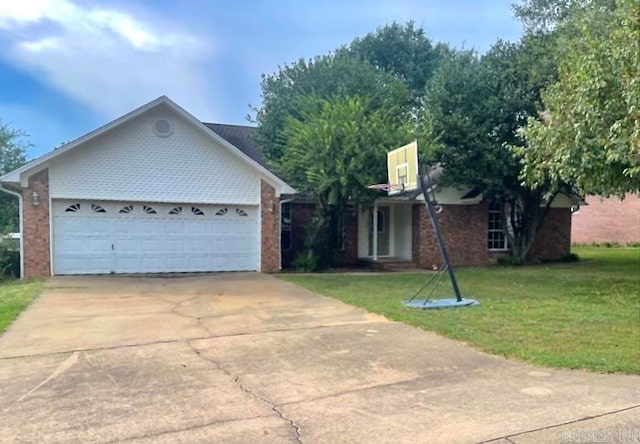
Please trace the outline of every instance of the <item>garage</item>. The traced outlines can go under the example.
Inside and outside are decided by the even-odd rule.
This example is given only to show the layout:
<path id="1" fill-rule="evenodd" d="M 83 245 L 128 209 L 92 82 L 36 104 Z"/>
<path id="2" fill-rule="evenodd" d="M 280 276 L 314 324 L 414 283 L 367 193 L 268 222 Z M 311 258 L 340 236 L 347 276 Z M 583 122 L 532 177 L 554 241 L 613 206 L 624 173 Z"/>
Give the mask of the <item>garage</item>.
<path id="1" fill-rule="evenodd" d="M 256 127 L 218 123 L 203 123 L 165 96 L 162 96 L 0 177 L 0 189 L 19 197 L 20 209 L 22 277 L 28 278 L 64 275 L 241 271 L 277 272 L 281 266 L 280 219 L 280 202 L 283 196 L 291 196 L 296 191 L 271 171 L 263 158 L 255 139 Z"/>
<path id="2" fill-rule="evenodd" d="M 53 204 L 53 253 L 54 275 L 73 274 L 150 273 L 183 272 L 231 271 L 258 270 L 257 227 L 257 208 L 249 206 L 116 202 L 76 200 L 55 200 Z"/>

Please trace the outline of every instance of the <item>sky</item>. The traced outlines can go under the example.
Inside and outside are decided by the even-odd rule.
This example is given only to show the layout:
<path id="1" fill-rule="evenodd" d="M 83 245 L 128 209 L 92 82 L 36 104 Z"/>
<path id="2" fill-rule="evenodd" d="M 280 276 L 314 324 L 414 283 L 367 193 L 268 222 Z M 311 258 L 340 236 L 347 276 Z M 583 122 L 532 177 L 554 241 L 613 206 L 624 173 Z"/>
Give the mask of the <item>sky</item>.
<path id="1" fill-rule="evenodd" d="M 279 66 L 329 52 L 388 23 L 414 21 L 433 42 L 444 42 L 483 53 L 498 39 L 516 41 L 523 30 L 512 14 L 509 0 L 107 0 L 0 0 L 0 121 L 28 134 L 29 158 L 37 157 L 106 123 L 162 95 L 166 95 L 202 121 L 247 125 L 247 115 L 254 116 L 252 108 L 261 106 L 260 76 L 277 72 Z"/>

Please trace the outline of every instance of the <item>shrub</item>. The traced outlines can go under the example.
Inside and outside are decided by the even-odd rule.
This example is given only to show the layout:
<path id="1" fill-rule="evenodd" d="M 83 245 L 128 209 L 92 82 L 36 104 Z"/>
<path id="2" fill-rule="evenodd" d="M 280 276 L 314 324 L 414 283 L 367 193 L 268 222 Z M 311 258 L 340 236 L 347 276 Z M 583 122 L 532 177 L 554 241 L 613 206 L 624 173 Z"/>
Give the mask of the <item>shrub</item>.
<path id="1" fill-rule="evenodd" d="M 301 272 L 312 272 L 318 270 L 318 264 L 317 257 L 307 252 L 298 254 L 294 260 L 292 261 L 292 265 L 295 270 Z"/>
<path id="2" fill-rule="evenodd" d="M 5 279 L 12 278 L 16 278 L 20 276 L 20 255 L 19 250 L 5 246 L 0 245 L 0 280 Z"/>
<path id="3" fill-rule="evenodd" d="M 575 253 L 569 253 L 560 260 L 562 262 L 576 262 L 580 261 L 580 257 Z"/>
<path id="4" fill-rule="evenodd" d="M 508 255 L 502 255 L 497 258 L 497 262 L 499 265 L 506 266 L 521 266 L 525 264 L 525 261 L 521 258 L 516 256 Z"/>

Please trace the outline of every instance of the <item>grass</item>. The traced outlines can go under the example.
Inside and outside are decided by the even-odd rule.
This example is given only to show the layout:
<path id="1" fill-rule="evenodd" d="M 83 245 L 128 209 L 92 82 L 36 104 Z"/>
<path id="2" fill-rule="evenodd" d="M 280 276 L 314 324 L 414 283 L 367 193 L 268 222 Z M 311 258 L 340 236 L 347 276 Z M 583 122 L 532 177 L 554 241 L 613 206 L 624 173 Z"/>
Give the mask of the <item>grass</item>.
<path id="1" fill-rule="evenodd" d="M 582 262 L 549 264 L 519 267 L 459 268 L 456 273 L 463 296 L 478 299 L 480 307 L 442 310 L 418 310 L 405 308 L 401 303 L 412 296 L 425 282 L 427 272 L 416 274 L 385 273 L 361 276 L 341 274 L 283 275 L 283 279 L 397 321 L 435 332 L 454 339 L 463 341 L 485 352 L 552 367 L 623 373 L 640 374 L 640 248 L 616 248 L 578 247 L 572 251 L 580 256 Z M 443 281 L 433 297 L 453 297 L 449 284 Z"/>
<path id="2" fill-rule="evenodd" d="M 32 281 L 26 282 L 15 280 L 0 281 L 0 334 L 2 334 L 24 309 L 40 294 L 42 287 L 42 281 Z"/>

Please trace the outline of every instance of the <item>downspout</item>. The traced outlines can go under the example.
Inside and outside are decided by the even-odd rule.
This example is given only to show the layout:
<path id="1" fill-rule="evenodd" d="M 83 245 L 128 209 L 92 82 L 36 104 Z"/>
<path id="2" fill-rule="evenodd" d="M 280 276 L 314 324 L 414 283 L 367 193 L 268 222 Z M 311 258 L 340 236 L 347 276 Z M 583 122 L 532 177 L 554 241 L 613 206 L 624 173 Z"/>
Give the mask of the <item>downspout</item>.
<path id="1" fill-rule="evenodd" d="M 18 192 L 4 187 L 4 185 L 0 182 L 0 190 L 12 195 L 18 197 L 19 205 L 19 222 L 20 240 L 19 244 L 20 262 L 20 279 L 24 279 L 24 248 L 23 243 L 24 239 L 23 226 L 23 198 L 22 194 Z"/>

